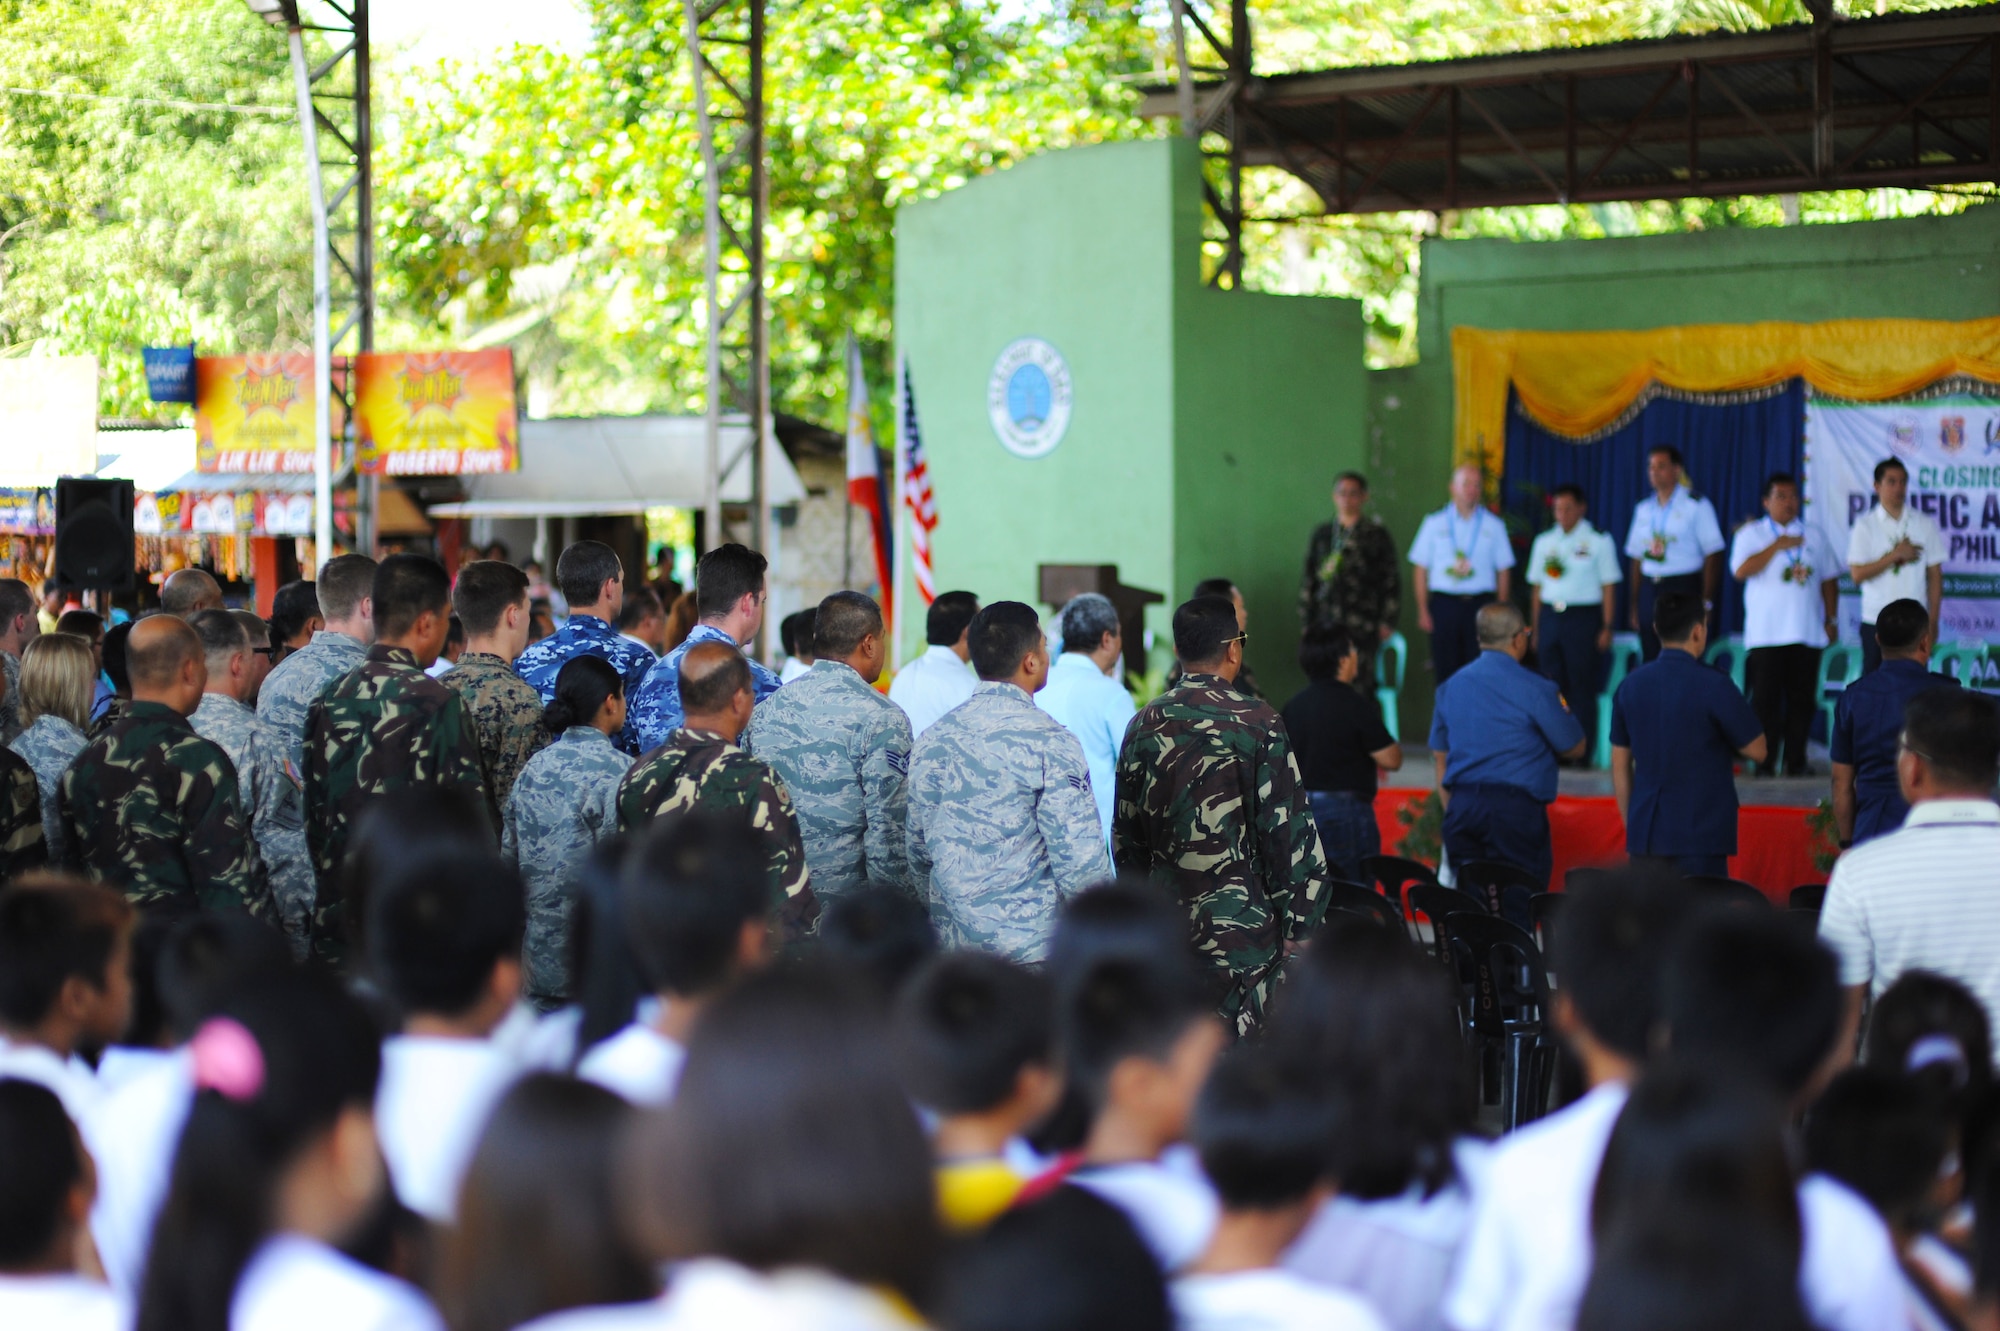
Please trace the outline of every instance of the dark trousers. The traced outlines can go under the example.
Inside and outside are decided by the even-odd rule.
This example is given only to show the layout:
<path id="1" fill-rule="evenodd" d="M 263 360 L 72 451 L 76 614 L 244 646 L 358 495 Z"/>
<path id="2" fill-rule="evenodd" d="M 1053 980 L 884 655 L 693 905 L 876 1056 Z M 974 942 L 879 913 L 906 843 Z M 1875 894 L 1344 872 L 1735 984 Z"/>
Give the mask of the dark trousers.
<path id="1" fill-rule="evenodd" d="M 1349 882 L 1365 884 L 1369 881 L 1362 872 L 1360 862 L 1364 857 L 1379 855 L 1381 851 L 1380 833 L 1371 796 L 1349 791 L 1308 791 L 1307 796 L 1329 871 L 1334 878 Z"/>
<path id="2" fill-rule="evenodd" d="M 1653 866 L 1668 870 L 1683 877 L 1727 877 L 1727 855 L 1688 855 L 1684 856 L 1633 856 L 1633 864 Z"/>
<path id="3" fill-rule="evenodd" d="M 1658 578 L 1640 576 L 1637 612 L 1643 660 L 1649 663 L 1659 657 L 1660 643 L 1654 630 L 1653 619 L 1655 601 L 1660 592 L 1685 592 L 1700 595 L 1703 590 L 1702 574 L 1698 572 Z"/>
<path id="4" fill-rule="evenodd" d="M 1781 770 L 1788 776 L 1806 773 L 1806 744 L 1817 705 L 1817 683 L 1821 649 L 1796 645 L 1753 648 L 1748 654 L 1745 671 L 1753 708 L 1765 732 L 1768 756 L 1759 769 L 1765 776 Z"/>
<path id="5" fill-rule="evenodd" d="M 1604 624 L 1601 605 L 1573 606 L 1559 612 L 1543 606 L 1537 628 L 1537 650 L 1542 674 L 1556 683 L 1588 739 L 1595 741 L 1601 656 L 1596 642 Z"/>
<path id="6" fill-rule="evenodd" d="M 1432 655 L 1435 683 L 1442 684 L 1454 673 L 1477 657 L 1479 650 L 1476 633 L 1476 615 L 1479 608 L 1494 599 L 1490 594 L 1463 595 L 1431 591 L 1428 598 L 1428 607 L 1432 620 Z"/>
<path id="7" fill-rule="evenodd" d="M 1459 783 L 1452 786 L 1442 825 L 1443 844 L 1453 866 L 1476 860 L 1495 860 L 1517 865 L 1546 883 L 1553 870 L 1552 844 L 1546 806 L 1522 788 L 1508 785 L 1485 783 Z"/>
<path id="8" fill-rule="evenodd" d="M 1859 626 L 1863 658 L 1862 674 L 1867 674 L 1880 666 L 1882 658 L 1874 624 L 1863 623 Z"/>

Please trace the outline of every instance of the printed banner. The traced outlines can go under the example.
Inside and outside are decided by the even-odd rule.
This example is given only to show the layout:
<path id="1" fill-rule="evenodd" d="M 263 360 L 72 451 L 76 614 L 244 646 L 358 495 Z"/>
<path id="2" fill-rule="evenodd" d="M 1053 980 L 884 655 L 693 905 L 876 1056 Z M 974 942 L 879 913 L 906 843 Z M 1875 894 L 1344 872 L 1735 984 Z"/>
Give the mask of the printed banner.
<path id="1" fill-rule="evenodd" d="M 197 470 L 208 473 L 311 473 L 314 460 L 314 411 L 311 355 L 303 353 L 225 357 L 198 357 L 195 362 Z"/>
<path id="2" fill-rule="evenodd" d="M 518 438 L 511 352 L 505 348 L 471 352 L 363 354 L 356 365 L 357 462 L 363 472 L 399 475 L 443 475 L 508 472 L 517 469 Z"/>
<path id="3" fill-rule="evenodd" d="M 1836 551 L 1845 556 L 1852 524 L 1875 503 L 1872 476 L 1877 463 L 1893 455 L 1910 471 L 1909 503 L 1935 519 L 1947 544 L 1939 642 L 1975 641 L 2000 642 L 2000 399 L 1952 396 L 1911 404 L 1864 404 L 1809 397 L 1805 425 L 1808 520 L 1818 524 Z M 1843 638 L 1858 639 L 1859 594 L 1850 578 L 1841 578 Z"/>
<path id="4" fill-rule="evenodd" d="M 0 490 L 0 533 L 19 535 L 53 535 L 55 530 L 53 492 L 47 489 L 7 488 Z"/>

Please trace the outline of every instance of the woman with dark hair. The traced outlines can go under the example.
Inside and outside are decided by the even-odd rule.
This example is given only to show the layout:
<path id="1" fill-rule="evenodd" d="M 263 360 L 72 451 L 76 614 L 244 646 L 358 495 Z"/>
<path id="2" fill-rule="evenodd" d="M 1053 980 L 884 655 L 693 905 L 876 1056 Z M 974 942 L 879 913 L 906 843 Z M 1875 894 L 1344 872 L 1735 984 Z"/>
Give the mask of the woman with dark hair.
<path id="1" fill-rule="evenodd" d="M 1330 871 L 1343 881 L 1364 881 L 1360 860 L 1380 853 L 1380 835 L 1374 812 L 1379 770 L 1399 770 L 1403 751 L 1388 731 L 1373 693 L 1357 683 L 1363 655 L 1344 627 L 1309 628 L 1299 646 L 1299 662 L 1310 683 L 1283 706 L 1282 713 Z"/>
<path id="2" fill-rule="evenodd" d="M 456 1226 L 443 1237 L 433 1288 L 451 1331 L 508 1331 L 534 1318 L 572 1308 L 640 1302 L 656 1296 L 660 1285 L 649 1263 L 629 1245 L 614 1223 L 613 1156 L 633 1113 L 617 1095 L 583 1081 L 543 1074 L 519 1081 L 495 1107 L 460 1188 Z"/>
<path id="3" fill-rule="evenodd" d="M 1635 1213 L 1620 1220 L 1604 1236 L 1575 1322 L 1578 1331 L 1811 1331 L 1798 1289 L 1796 1259 L 1778 1234 L 1746 1217 L 1670 1207 L 1666 1211 Z"/>
<path id="4" fill-rule="evenodd" d="M 549 733 L 557 738 L 529 759 L 509 795 L 504 814 L 502 853 L 519 867 L 527 889 L 528 924 L 524 947 L 524 994 L 538 1008 L 548 1012 L 572 995 L 569 942 L 572 886 L 584 859 L 597 842 L 617 831 L 616 792 L 633 761 L 613 743 L 625 722 L 626 704 L 623 678 L 606 660 L 582 654 L 563 664 L 543 718 Z"/>
<path id="5" fill-rule="evenodd" d="M 373 1103 L 380 1072 L 379 1034 L 361 1007 L 329 978 L 296 974 L 242 991 L 199 1028 L 188 1049 L 195 1090 L 148 1260 L 137 1322 L 138 1331 L 297 1331 L 320 1327 L 357 1331 L 442 1331 L 437 1315 L 413 1288 L 360 1264 L 339 1251 L 369 1220 L 387 1183 L 373 1124 Z"/>
<path id="6" fill-rule="evenodd" d="M 1350 1126 L 1333 1148 L 1333 1174 L 1340 1188 L 1286 1255 L 1285 1267 L 1295 1274 L 1364 1296 L 1396 1331 L 1426 1331 L 1443 1326 L 1440 1307 L 1470 1216 L 1471 1188 L 1484 1164 L 1486 1146 L 1475 1137 L 1476 1087 L 1458 1024 L 1456 988 L 1449 974 L 1394 935 L 1361 920 L 1330 924 L 1304 953 L 1271 1021 L 1270 1040 L 1282 1056 L 1331 1081 L 1350 1108 Z"/>

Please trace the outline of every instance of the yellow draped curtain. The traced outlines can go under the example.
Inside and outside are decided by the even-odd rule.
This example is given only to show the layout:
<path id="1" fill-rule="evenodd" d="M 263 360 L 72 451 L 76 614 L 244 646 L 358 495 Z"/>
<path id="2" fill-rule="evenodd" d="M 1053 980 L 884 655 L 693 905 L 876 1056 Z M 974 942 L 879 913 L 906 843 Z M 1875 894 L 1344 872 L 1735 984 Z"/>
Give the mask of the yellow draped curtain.
<path id="1" fill-rule="evenodd" d="M 1862 319 L 1821 322 L 1684 325 L 1640 331 L 1560 332 L 1455 328 L 1452 333 L 1456 405 L 1454 460 L 1479 462 L 1494 485 L 1504 465 L 1505 419 L 1510 386 L 1532 417 L 1560 436 L 1584 437 L 1615 422 L 1652 383 L 1691 392 L 1724 392 L 1768 387 L 1796 377 L 1829 394 L 1861 400 L 1894 399 L 1956 374 L 2000 383 L 2000 318 L 1960 322 L 1901 319 Z"/>

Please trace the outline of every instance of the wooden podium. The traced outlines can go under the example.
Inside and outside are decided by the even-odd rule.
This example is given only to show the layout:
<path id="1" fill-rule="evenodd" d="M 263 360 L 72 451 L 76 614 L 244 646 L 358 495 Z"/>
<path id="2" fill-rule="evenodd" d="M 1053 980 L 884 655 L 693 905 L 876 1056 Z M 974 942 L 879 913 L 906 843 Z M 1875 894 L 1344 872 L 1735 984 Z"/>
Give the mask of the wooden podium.
<path id="1" fill-rule="evenodd" d="M 1117 564 L 1040 564 L 1038 568 L 1039 599 L 1058 611 L 1077 595 L 1085 593 L 1100 593 L 1112 602 L 1119 617 L 1123 639 L 1123 656 L 1127 676 L 1136 677 L 1147 670 L 1143 615 L 1146 606 L 1165 602 L 1164 594 L 1120 583 Z"/>

